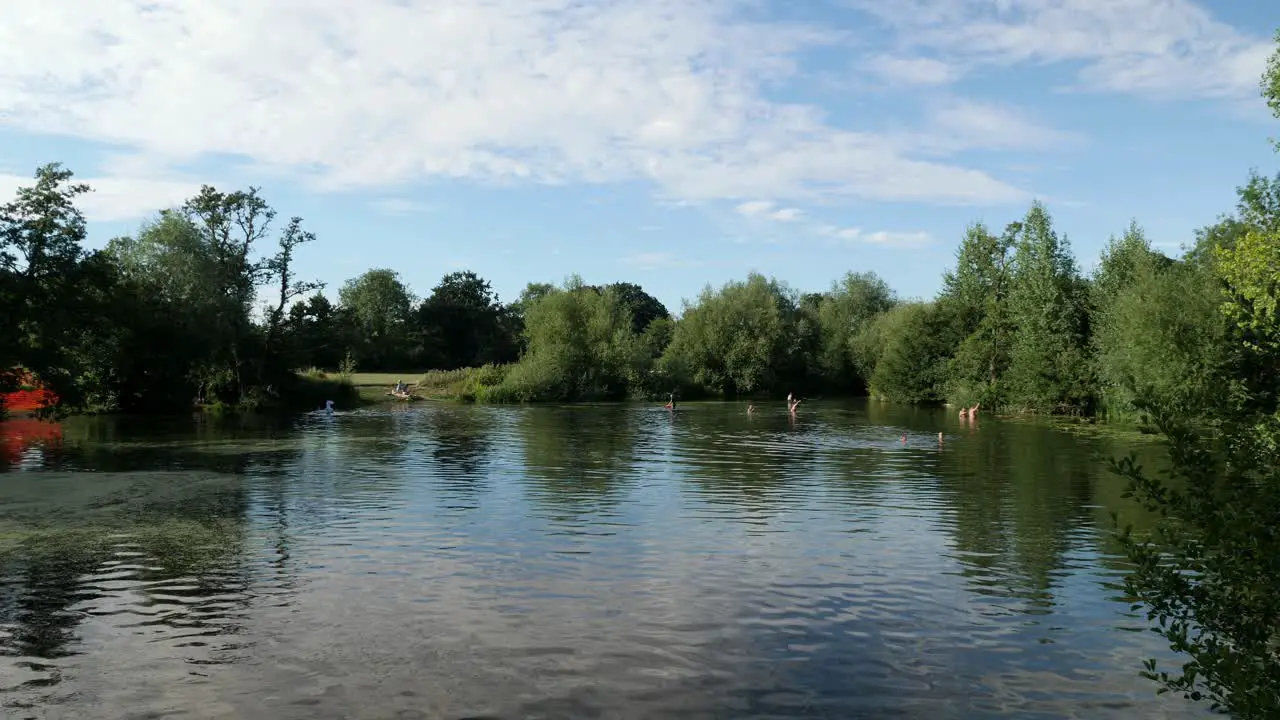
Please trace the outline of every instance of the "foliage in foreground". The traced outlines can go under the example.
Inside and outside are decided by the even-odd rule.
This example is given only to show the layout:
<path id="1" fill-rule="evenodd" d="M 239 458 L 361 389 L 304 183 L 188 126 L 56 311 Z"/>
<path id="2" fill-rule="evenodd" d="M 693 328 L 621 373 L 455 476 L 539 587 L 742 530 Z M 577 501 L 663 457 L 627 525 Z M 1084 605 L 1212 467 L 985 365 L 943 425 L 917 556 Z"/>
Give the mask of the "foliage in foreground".
<path id="1" fill-rule="evenodd" d="M 1180 671 L 1168 672 L 1149 659 L 1142 675 L 1161 684 L 1160 692 L 1176 692 L 1240 718 L 1275 718 L 1280 714 L 1280 586 L 1280 470 L 1256 444 L 1261 437 L 1277 437 L 1277 427 L 1251 428 L 1228 422 L 1211 434 L 1192 429 L 1182 418 L 1153 408 L 1152 428 L 1167 438 L 1172 469 L 1162 477 L 1143 470 L 1130 456 L 1114 463 L 1114 471 L 1129 481 L 1126 496 L 1134 497 L 1160 518 L 1152 534 L 1139 538 L 1127 527 L 1119 537 L 1135 567 L 1125 579 L 1126 590 L 1173 649 L 1189 658 Z"/>
<path id="2" fill-rule="evenodd" d="M 1152 532 L 1139 536 L 1126 527 L 1119 536 L 1134 566 L 1124 581 L 1127 590 L 1174 651 L 1188 659 L 1179 670 L 1165 670 L 1149 659 L 1144 676 L 1160 684 L 1160 692 L 1174 692 L 1244 720 L 1280 717 L 1280 501 L 1280 180 L 1255 176 L 1240 191 L 1238 214 L 1203 232 L 1188 257 L 1197 268 L 1178 274 L 1182 292 L 1156 293 L 1147 322 L 1174 352 L 1154 369 L 1165 373 L 1139 379 L 1138 363 L 1128 360 L 1131 371 L 1111 379 L 1126 386 L 1132 404 L 1149 412 L 1151 428 L 1165 437 L 1169 451 L 1169 472 L 1156 476 L 1137 466 L 1132 457 L 1115 462 L 1114 470 L 1127 480 L 1127 493 L 1160 517 Z M 1269 106 L 1280 118 L 1280 47 L 1270 59 L 1261 85 Z M 1153 274 L 1161 272 L 1148 262 L 1126 263 L 1132 286 L 1150 294 Z M 1136 307 L 1116 306 L 1111 332 L 1121 335 L 1135 324 Z"/>

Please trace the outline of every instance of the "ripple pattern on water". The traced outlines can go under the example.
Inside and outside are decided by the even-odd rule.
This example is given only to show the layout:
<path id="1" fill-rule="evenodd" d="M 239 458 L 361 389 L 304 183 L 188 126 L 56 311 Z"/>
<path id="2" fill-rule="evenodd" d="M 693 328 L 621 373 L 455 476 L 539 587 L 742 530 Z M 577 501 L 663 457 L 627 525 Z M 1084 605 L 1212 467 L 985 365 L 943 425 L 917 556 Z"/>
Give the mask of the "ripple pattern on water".
<path id="1" fill-rule="evenodd" d="M 941 415 L 814 403 L 795 418 L 763 410 L 751 418 L 733 404 L 688 405 L 673 413 L 642 407 L 495 408 L 427 405 L 302 418 L 292 427 L 226 437 L 126 434 L 117 443 L 70 443 L 0 489 L 0 702 L 12 717 L 371 718 L 703 717 L 1114 718 L 1195 717 L 1196 707 L 1159 698 L 1137 674 L 1141 659 L 1163 651 L 1115 596 L 1119 570 L 1101 522 L 1118 497 L 1084 439 L 988 420 L 975 432 Z"/>

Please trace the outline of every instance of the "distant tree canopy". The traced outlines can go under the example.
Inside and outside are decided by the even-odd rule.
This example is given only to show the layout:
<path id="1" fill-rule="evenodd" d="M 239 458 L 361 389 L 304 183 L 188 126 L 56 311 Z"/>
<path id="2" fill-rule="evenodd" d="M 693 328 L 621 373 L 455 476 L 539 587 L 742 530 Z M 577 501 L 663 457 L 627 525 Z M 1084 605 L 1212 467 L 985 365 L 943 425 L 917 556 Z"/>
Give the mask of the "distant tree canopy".
<path id="1" fill-rule="evenodd" d="M 1181 259 L 1157 253 L 1134 222 L 1106 246 L 1092 276 L 1084 277 L 1046 207 L 1037 203 L 997 234 L 980 223 L 966 229 L 936 299 L 903 303 L 874 272 L 847 272 L 823 292 L 804 293 L 758 273 L 702 292 L 684 304 L 679 319 L 638 284 L 531 283 L 512 301 L 503 303 L 487 280 L 468 270 L 447 273 L 420 299 L 394 270 L 377 267 L 343 283 L 332 302 L 318 283 L 294 277 L 294 255 L 313 239 L 297 217 L 280 227 L 257 189 L 227 193 L 210 187 L 98 251 L 83 250 L 86 229 L 75 202 L 87 190 L 59 165 L 49 165 L 0 214 L 0 269 L 8 279 L 0 288 L 6 336 L 4 366 L 34 370 L 70 406 L 150 410 L 182 407 L 194 397 L 234 403 L 281 392 L 299 368 L 354 366 L 370 371 L 528 365 L 510 376 L 508 391 L 490 398 L 552 399 L 771 394 L 870 395 L 901 402 L 976 405 L 997 412 L 1138 417 L 1140 398 L 1155 395 L 1186 414 L 1205 414 L 1225 403 L 1220 378 L 1248 361 L 1232 349 L 1239 343 L 1265 354 L 1277 320 L 1273 284 L 1280 181 L 1255 176 L 1242 189 L 1238 211 L 1199 232 Z M 256 314 L 252 303 L 264 295 L 273 299 Z M 1237 288 L 1224 306 L 1219 295 L 1227 286 Z"/>

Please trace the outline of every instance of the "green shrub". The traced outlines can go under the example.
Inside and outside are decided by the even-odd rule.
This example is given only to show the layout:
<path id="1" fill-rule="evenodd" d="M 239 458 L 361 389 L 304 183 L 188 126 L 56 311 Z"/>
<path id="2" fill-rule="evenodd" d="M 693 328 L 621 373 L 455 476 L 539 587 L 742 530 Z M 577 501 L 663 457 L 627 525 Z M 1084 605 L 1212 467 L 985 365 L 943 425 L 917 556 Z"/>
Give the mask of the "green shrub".
<path id="1" fill-rule="evenodd" d="M 424 374 L 415 388 L 416 392 L 423 396 L 438 399 L 454 399 L 466 402 L 475 402 L 485 392 L 481 389 L 501 386 L 515 366 L 510 364 L 498 365 L 492 363 L 479 367 L 461 368 L 453 370 L 433 370 Z"/>

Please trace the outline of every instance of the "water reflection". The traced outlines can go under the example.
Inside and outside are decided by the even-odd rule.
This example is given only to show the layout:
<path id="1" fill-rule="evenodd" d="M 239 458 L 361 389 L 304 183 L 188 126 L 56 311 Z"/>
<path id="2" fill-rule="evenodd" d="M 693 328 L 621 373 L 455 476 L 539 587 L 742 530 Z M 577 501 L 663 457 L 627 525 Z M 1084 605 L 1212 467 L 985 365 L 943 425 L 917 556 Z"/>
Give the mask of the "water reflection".
<path id="1" fill-rule="evenodd" d="M 15 418 L 11 419 L 0 419 L 0 473 L 11 470 L 36 468 L 41 465 L 46 451 L 55 451 L 62 441 L 63 433 L 61 425 L 29 418 Z"/>
<path id="2" fill-rule="evenodd" d="M 649 427 L 662 416 L 653 412 L 644 417 L 633 407 L 607 404 L 524 409 L 520 414 L 514 429 L 523 451 L 521 468 L 535 503 L 555 510 L 561 519 L 578 513 L 607 510 L 617 505 L 634 477 L 637 432 L 642 423 Z"/>
<path id="3" fill-rule="evenodd" d="M 1160 699 L 1136 674 L 1141 658 L 1160 653 L 1157 639 L 1119 629 L 1135 623 L 1107 594 L 1116 570 L 1098 523 L 1121 500 L 1096 457 L 1113 446 L 1044 428 L 985 420 L 973 430 L 942 414 L 875 404 L 806 404 L 797 415 L 714 403 L 684 405 L 675 413 L 639 406 L 493 408 L 425 405 L 301 419 L 288 425 L 68 425 L 66 441 L 29 472 L 8 474 L 0 488 L 0 703 L 22 716 L 306 718 L 317 717 L 1191 717 L 1193 707 Z"/>

